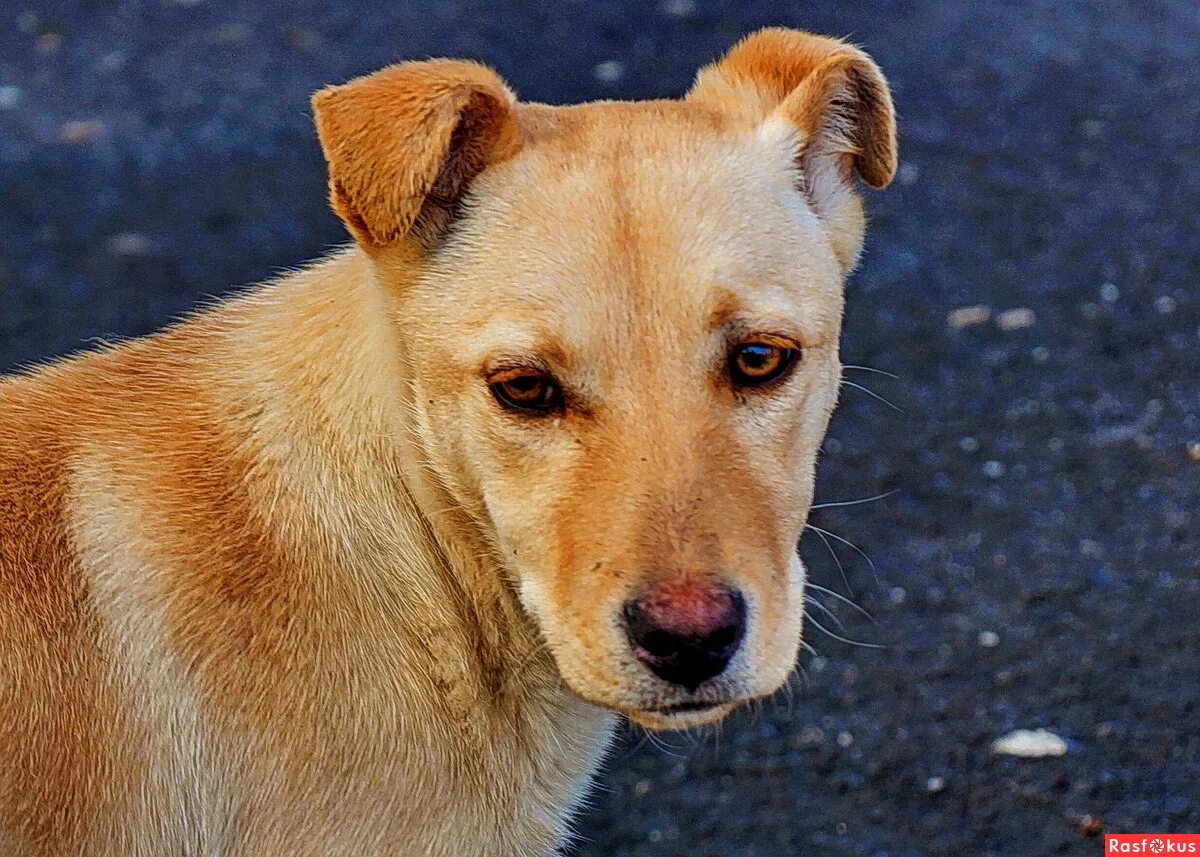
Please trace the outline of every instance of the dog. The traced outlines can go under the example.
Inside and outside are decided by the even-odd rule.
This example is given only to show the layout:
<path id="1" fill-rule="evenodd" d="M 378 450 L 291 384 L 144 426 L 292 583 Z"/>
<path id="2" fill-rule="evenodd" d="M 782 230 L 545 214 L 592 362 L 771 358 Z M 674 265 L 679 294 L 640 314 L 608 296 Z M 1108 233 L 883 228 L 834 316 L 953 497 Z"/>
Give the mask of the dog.
<path id="1" fill-rule="evenodd" d="M 774 28 L 749 36 L 704 70 L 683 99 L 554 107 L 518 101 L 494 71 L 469 61 L 405 62 L 313 96 L 317 133 L 328 163 L 331 204 L 354 241 L 316 264 L 201 311 L 167 330 L 15 375 L 0 383 L 0 848 L 3 857 L 83 855 L 428 855 L 549 855 L 569 834 L 571 812 L 603 758 L 619 715 L 654 731 L 713 724 L 745 701 L 773 694 L 789 677 L 800 644 L 805 576 L 796 548 L 812 500 L 815 460 L 837 397 L 844 280 L 861 251 L 865 217 L 855 178 L 882 189 L 898 165 L 894 110 L 885 79 L 869 56 L 842 41 Z"/>

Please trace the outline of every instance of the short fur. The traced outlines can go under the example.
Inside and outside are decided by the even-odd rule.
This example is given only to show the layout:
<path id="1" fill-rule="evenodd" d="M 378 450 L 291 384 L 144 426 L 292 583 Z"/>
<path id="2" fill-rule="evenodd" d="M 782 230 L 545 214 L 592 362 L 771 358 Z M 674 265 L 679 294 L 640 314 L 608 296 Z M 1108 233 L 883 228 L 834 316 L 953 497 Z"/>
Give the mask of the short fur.
<path id="1" fill-rule="evenodd" d="M 701 74 L 686 100 L 554 107 L 519 103 L 490 69 L 446 60 L 403 64 L 316 95 L 313 107 L 330 170 L 331 201 L 358 245 L 162 332 L 0 381 L 0 856 L 69 855 L 546 855 L 565 834 L 570 812 L 606 749 L 616 710 L 653 729 L 708 723 L 786 681 L 799 643 L 804 574 L 794 549 L 811 501 L 815 457 L 837 394 L 842 283 L 861 246 L 863 219 L 851 172 L 882 188 L 896 170 L 895 129 L 886 84 L 869 58 L 846 44 L 789 30 L 755 34 Z M 699 714 L 665 712 L 685 693 L 655 678 L 628 653 L 619 606 L 650 582 L 723 579 L 745 591 L 750 625 L 741 652 L 706 692 L 717 706 Z M 730 391 L 722 365 L 730 339 L 749 334 L 788 338 L 805 352 L 786 384 L 748 396 Z M 553 419 L 507 414 L 488 393 L 487 373 L 517 360 L 546 367 L 571 388 L 571 408 Z"/>

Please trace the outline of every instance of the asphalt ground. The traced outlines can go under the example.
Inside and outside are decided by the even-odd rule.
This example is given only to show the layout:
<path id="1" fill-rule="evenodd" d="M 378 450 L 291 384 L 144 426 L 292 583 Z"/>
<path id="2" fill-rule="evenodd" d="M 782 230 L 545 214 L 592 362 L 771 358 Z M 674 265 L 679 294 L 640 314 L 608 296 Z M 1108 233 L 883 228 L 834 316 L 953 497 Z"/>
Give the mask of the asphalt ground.
<path id="1" fill-rule="evenodd" d="M 763 24 L 786 24 L 851 38 L 875 56 L 891 80 L 900 116 L 903 166 L 895 186 L 868 199 L 873 222 L 863 265 L 850 284 L 843 360 L 894 375 L 851 369 L 846 376 L 899 407 L 847 386 L 824 451 L 817 499 L 831 503 L 895 492 L 875 502 L 818 509 L 812 521 L 869 554 L 831 539 L 846 579 L 815 532 L 801 546 L 817 581 L 870 611 L 871 622 L 827 593 L 813 617 L 840 636 L 880 648 L 845 644 L 813 628 L 793 691 L 702 736 L 668 738 L 663 748 L 634 731 L 624 736 L 580 823 L 576 855 L 724 857 L 1101 854 L 1098 831 L 1200 831 L 1200 537 L 1200 378 L 1200 8 L 1194 2 L 859 2 L 419 2 L 14 2 L 0 7 L 0 371 L 72 351 L 93 340 L 144 334 L 205 299 L 316 256 L 346 236 L 325 205 L 325 174 L 306 105 L 310 91 L 404 57 L 469 56 L 494 64 L 526 99 L 553 102 L 676 95 L 737 37 Z M 1014 729 L 1044 727 L 1066 740 L 1066 755 L 1027 760 L 993 753 L 991 742 Z"/>

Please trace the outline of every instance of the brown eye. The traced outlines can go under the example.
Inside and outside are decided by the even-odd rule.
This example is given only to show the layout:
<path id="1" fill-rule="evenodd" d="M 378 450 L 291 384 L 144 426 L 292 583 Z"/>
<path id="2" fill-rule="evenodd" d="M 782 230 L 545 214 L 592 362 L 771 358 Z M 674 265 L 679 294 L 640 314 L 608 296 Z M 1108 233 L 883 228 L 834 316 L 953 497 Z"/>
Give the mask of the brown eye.
<path id="1" fill-rule="evenodd" d="M 730 373 L 733 383 L 740 387 L 756 387 L 763 386 L 782 377 L 791 367 L 800 354 L 799 349 L 786 347 L 764 342 L 751 342 L 737 346 L 730 355 Z"/>
<path id="2" fill-rule="evenodd" d="M 530 369 L 519 369 L 501 373 L 490 380 L 489 386 L 493 395 L 501 405 L 514 410 L 535 414 L 545 414 L 560 410 L 563 403 L 561 390 L 556 381 L 549 375 Z"/>

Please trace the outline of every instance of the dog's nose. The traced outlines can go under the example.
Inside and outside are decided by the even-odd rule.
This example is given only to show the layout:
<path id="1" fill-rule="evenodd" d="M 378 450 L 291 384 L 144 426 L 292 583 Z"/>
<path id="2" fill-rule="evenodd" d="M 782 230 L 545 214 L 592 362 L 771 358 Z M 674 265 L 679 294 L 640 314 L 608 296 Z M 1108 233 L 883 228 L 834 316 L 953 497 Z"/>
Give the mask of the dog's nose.
<path id="1" fill-rule="evenodd" d="M 739 592 L 726 586 L 687 579 L 679 579 L 656 584 L 625 604 L 624 611 L 627 631 L 635 656 L 660 678 L 693 691 L 704 682 L 721 674 L 737 650 L 745 633 L 746 611 L 744 599 Z"/>

